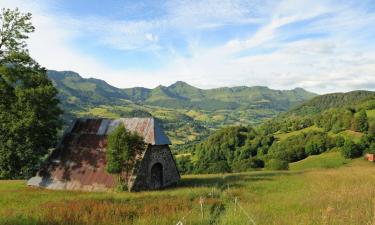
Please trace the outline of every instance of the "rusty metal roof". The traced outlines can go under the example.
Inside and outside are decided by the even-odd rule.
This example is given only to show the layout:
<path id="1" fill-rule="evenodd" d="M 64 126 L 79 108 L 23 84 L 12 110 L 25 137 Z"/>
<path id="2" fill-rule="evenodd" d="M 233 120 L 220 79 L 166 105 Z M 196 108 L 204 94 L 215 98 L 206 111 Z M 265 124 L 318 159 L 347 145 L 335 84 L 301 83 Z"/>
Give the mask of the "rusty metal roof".
<path id="1" fill-rule="evenodd" d="M 37 176 L 32 178 L 28 181 L 28 185 L 34 186 L 45 187 L 51 189 L 91 190 L 104 190 L 115 187 L 116 182 L 115 177 L 105 171 L 106 162 L 106 158 L 105 154 L 107 146 L 107 135 L 116 128 L 119 124 L 123 123 L 128 131 L 136 132 L 143 137 L 145 142 L 152 145 L 169 145 L 170 141 L 163 131 L 160 125 L 154 118 L 122 118 L 117 120 L 99 119 L 78 119 L 67 129 L 61 142 L 57 148 L 49 158 L 47 163 L 39 172 Z"/>
<path id="2" fill-rule="evenodd" d="M 169 139 L 165 134 L 162 127 L 156 119 L 152 118 L 121 118 L 116 120 L 102 119 L 77 119 L 72 127 L 67 130 L 67 133 L 82 133 L 102 135 L 107 135 L 120 125 L 122 123 L 128 131 L 137 133 L 144 138 L 144 141 L 149 144 L 156 145 L 170 145 L 171 143 Z"/>

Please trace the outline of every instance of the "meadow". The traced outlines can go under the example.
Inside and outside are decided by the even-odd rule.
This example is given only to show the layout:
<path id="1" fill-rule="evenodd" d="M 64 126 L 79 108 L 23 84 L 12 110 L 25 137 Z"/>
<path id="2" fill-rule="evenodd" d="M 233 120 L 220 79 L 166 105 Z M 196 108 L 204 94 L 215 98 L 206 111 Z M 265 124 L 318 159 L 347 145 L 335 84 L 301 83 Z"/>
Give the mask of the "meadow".
<path id="1" fill-rule="evenodd" d="M 367 162 L 362 159 L 350 160 L 343 160 L 337 152 L 328 152 L 290 165 L 290 171 L 260 171 L 232 174 L 198 175 L 183 176 L 182 181 L 175 187 L 164 190 L 134 193 L 121 193 L 117 192 L 97 193 L 58 191 L 46 190 L 26 187 L 25 181 L 0 181 L 0 223 L 9 225 L 28 224 L 43 224 L 47 225 L 58 224 L 138 224 L 176 224 L 180 221 L 184 224 L 282 224 L 375 224 L 375 218 L 375 168 L 373 163 Z M 203 196 L 203 216 L 201 210 L 200 200 Z"/>

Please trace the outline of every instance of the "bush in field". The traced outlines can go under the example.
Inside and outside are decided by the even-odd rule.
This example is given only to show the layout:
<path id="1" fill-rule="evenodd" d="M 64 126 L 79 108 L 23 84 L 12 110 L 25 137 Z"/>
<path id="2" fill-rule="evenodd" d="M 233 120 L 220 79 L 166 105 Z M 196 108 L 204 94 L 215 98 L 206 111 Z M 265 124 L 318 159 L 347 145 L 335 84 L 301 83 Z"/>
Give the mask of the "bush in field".
<path id="1" fill-rule="evenodd" d="M 365 152 L 370 153 L 375 153 L 375 134 L 367 134 L 362 137 L 359 144 L 360 148 Z"/>
<path id="2" fill-rule="evenodd" d="M 337 147 L 342 147 L 344 145 L 345 141 L 344 137 L 343 137 L 340 135 L 336 137 L 336 143 L 335 143 Z"/>
<path id="3" fill-rule="evenodd" d="M 358 112 L 358 113 L 355 117 L 353 123 L 354 128 L 356 131 L 363 132 L 367 131 L 369 127 L 367 115 L 365 110 L 363 109 Z"/>
<path id="4" fill-rule="evenodd" d="M 126 130 L 124 125 L 122 124 L 109 134 L 108 139 L 108 147 L 106 153 L 106 162 L 107 160 L 106 170 L 110 173 L 118 175 L 119 189 L 126 189 L 129 175 L 136 163 L 135 159 L 138 154 L 142 152 L 145 148 L 145 144 L 142 137 L 135 133 L 132 133 Z M 126 175 L 123 178 L 122 174 Z"/>
<path id="5" fill-rule="evenodd" d="M 306 154 L 310 155 L 314 155 L 319 154 L 325 151 L 326 149 L 326 141 L 322 135 L 316 136 L 315 136 L 309 140 L 308 141 L 305 146 L 305 150 Z"/>
<path id="6" fill-rule="evenodd" d="M 348 139 L 346 139 L 344 144 L 341 150 L 342 155 L 346 158 L 356 158 L 362 155 L 362 151 L 360 147 L 353 142 L 352 140 Z"/>
<path id="7" fill-rule="evenodd" d="M 256 158 L 251 158 L 242 160 L 236 161 L 234 161 L 232 165 L 232 171 L 235 172 L 241 172 L 248 171 L 252 170 L 256 168 L 263 168 L 264 166 L 264 161 L 260 159 Z"/>
<path id="8" fill-rule="evenodd" d="M 210 163 L 209 162 L 204 170 L 198 168 L 193 172 L 198 173 L 227 173 L 231 172 L 231 169 L 227 162 L 223 160 L 221 160 L 216 162 Z"/>
<path id="9" fill-rule="evenodd" d="M 194 169 L 194 165 L 191 160 L 191 157 L 189 156 L 181 156 L 176 158 L 176 165 L 180 174 L 188 174 L 192 173 Z"/>
<path id="10" fill-rule="evenodd" d="M 288 162 L 283 160 L 277 159 L 271 159 L 267 162 L 266 163 L 266 169 L 271 170 L 288 170 L 289 168 Z"/>

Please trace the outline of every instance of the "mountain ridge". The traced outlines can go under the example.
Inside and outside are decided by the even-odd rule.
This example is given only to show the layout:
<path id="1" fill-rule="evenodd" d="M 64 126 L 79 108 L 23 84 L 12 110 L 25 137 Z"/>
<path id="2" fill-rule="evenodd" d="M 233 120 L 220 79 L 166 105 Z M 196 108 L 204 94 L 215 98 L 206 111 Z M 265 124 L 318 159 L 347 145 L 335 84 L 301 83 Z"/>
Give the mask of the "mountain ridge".
<path id="1" fill-rule="evenodd" d="M 49 70 L 47 74 L 59 91 L 59 97 L 62 106 L 65 111 L 64 117 L 67 124 L 77 117 L 104 117 L 108 118 L 127 117 L 137 117 L 152 116 L 163 121 L 164 128 L 174 144 L 183 144 L 197 141 L 205 137 L 212 131 L 224 126 L 238 124 L 255 124 L 267 119 L 272 118 L 317 95 L 302 89 L 284 90 L 274 90 L 267 87 L 256 86 L 252 87 L 243 86 L 233 87 L 225 87 L 210 89 L 200 89 L 182 81 L 178 81 L 168 86 L 161 86 L 151 89 L 142 87 L 126 88 L 122 89 L 114 87 L 102 80 L 94 78 L 83 78 L 77 73 L 70 71 L 57 71 Z"/>

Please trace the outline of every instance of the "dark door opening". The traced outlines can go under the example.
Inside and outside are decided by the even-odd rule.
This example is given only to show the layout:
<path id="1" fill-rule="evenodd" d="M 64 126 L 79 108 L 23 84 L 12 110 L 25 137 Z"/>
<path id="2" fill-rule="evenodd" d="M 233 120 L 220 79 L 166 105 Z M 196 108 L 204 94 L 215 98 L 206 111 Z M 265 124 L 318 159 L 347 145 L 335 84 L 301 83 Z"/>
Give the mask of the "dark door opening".
<path id="1" fill-rule="evenodd" d="M 159 189 L 163 187 L 163 167 L 161 163 L 157 163 L 153 165 L 151 169 L 151 185 L 153 189 Z"/>

